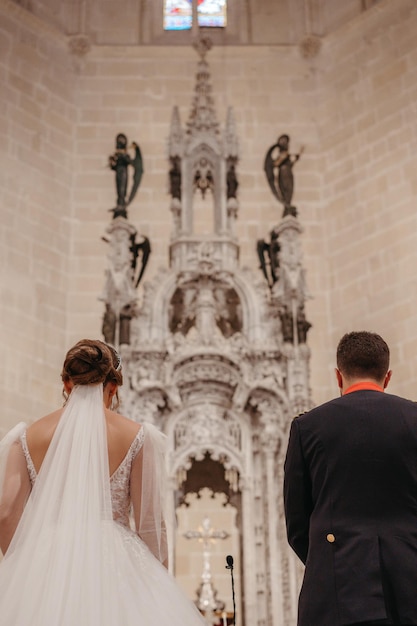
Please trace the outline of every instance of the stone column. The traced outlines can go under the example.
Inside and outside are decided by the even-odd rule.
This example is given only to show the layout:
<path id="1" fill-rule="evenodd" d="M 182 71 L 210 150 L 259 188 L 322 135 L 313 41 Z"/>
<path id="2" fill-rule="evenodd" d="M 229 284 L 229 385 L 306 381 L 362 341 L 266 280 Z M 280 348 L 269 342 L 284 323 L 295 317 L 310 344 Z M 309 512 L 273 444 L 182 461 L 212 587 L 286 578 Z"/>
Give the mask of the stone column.
<path id="1" fill-rule="evenodd" d="M 277 480 L 276 475 L 276 457 L 279 445 L 279 438 L 276 420 L 273 416 L 262 416 L 264 425 L 261 438 L 266 467 L 266 485 L 268 537 L 269 541 L 269 561 L 270 583 L 272 626 L 282 626 L 284 622 L 282 585 L 282 571 L 281 548 L 278 539 L 277 531 L 278 503 L 276 484 Z"/>
<path id="2" fill-rule="evenodd" d="M 254 504 L 253 493 L 253 483 L 252 479 L 241 480 L 240 484 L 242 495 L 242 536 L 244 549 L 243 553 L 242 574 L 244 582 L 244 592 L 245 600 L 244 607 L 246 624 L 256 624 L 258 612 L 256 593 L 256 557 L 253 528 L 254 528 L 253 508 Z"/>

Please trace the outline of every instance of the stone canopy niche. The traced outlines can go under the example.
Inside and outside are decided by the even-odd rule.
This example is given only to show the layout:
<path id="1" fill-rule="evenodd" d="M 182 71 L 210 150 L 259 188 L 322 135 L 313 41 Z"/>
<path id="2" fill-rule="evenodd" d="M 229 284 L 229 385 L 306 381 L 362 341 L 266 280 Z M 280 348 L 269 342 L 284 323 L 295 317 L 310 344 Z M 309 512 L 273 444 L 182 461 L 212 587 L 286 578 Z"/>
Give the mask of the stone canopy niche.
<path id="1" fill-rule="evenodd" d="M 223 497 L 225 506 L 234 509 L 235 528 L 222 530 L 237 537 L 234 551 L 238 626 L 282 626 L 295 624 L 300 573 L 286 541 L 282 502 L 283 463 L 290 422 L 295 415 L 311 407 L 309 384 L 309 349 L 304 335 L 297 332 L 297 312 L 303 309 L 306 293 L 300 241 L 301 227 L 296 215 L 286 215 L 273 228 L 279 238 L 279 275 L 272 289 L 260 272 L 239 267 L 239 246 L 234 227 L 239 211 L 239 151 L 233 111 L 229 109 L 223 131 L 217 121 L 206 58 L 210 42 L 201 38 L 196 47 L 199 56 L 193 101 L 187 123 L 184 129 L 177 106 L 173 110 L 169 140 L 170 209 L 173 221 L 168 268 L 162 270 L 149 282 L 144 283 L 142 299 L 131 322 L 130 342 L 121 346 L 125 379 L 122 394 L 123 412 L 139 422 L 150 421 L 168 435 L 167 469 L 169 478 L 168 521 L 171 534 L 171 566 L 175 575 L 181 555 L 175 541 L 176 511 L 206 489 Z M 195 233 L 195 211 L 204 201 L 212 212 L 211 231 Z M 211 571 L 214 581 L 226 574 L 224 563 Z M 230 609 L 230 586 L 217 590 Z M 198 587 L 200 572 L 197 567 L 194 590 Z M 183 528 L 191 534 L 195 528 Z"/>
<path id="2" fill-rule="evenodd" d="M 215 333 L 220 332 L 222 336 L 229 338 L 234 334 L 242 331 L 242 317 L 240 300 L 236 290 L 226 284 L 217 286 L 207 286 L 206 307 L 214 310 Z M 169 328 L 172 334 L 180 332 L 185 338 L 191 329 L 197 326 L 204 328 L 204 314 L 202 310 L 204 306 L 204 297 L 201 289 L 188 291 L 179 286 L 174 293 L 170 303 Z M 209 323 L 211 320 L 209 315 Z"/>

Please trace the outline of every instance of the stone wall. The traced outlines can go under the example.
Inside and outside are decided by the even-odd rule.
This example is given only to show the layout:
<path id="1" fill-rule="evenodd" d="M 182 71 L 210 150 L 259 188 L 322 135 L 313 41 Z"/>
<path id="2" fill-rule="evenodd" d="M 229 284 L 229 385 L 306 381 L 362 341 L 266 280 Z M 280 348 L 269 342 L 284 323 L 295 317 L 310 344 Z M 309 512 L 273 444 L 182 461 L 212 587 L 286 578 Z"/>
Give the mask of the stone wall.
<path id="1" fill-rule="evenodd" d="M 341 31 L 326 38 L 318 61 L 319 133 L 322 204 L 319 219 L 325 229 L 322 260 L 329 269 L 327 289 L 329 316 L 327 322 L 320 323 L 318 293 L 313 287 L 315 302 L 309 309 L 310 316 L 316 323 L 312 344 L 314 378 L 321 360 L 323 372 L 331 359 L 315 347 L 325 343 L 335 345 L 340 335 L 351 329 L 367 329 L 382 333 L 392 348 L 392 364 L 394 375 L 389 390 L 416 399 L 417 338 L 416 315 L 417 276 L 415 270 L 417 263 L 416 161 L 417 137 L 416 107 L 417 85 L 415 70 L 417 47 L 415 36 L 417 24 L 417 8 L 413 2 L 385 3 L 379 5 Z M 310 267 L 310 281 L 314 274 Z M 307 259 L 312 252 L 307 248 Z"/>
<path id="2" fill-rule="evenodd" d="M 73 185 L 74 128 L 77 113 L 74 103 L 76 95 L 74 73 L 65 43 L 59 33 L 11 3 L 4 3 L 0 8 L 0 86 L 2 105 L 0 109 L 2 156 L 0 172 L 1 216 L 1 294 L 0 305 L 2 354 L 0 368 L 0 384 L 3 407 L 0 423 L 2 430 L 22 419 L 33 419 L 55 405 L 60 395 L 59 374 L 67 327 L 69 253 L 72 245 L 71 200 Z"/>

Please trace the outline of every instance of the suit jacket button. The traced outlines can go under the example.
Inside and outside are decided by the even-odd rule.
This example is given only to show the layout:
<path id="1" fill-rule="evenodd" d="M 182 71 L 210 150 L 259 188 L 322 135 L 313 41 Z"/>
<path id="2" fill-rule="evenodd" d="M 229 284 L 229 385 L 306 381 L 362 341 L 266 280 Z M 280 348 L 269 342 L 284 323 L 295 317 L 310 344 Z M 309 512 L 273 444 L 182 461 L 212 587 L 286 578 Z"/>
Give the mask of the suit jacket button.
<path id="1" fill-rule="evenodd" d="M 335 542 L 335 538 L 334 534 L 330 533 L 328 533 L 326 538 L 329 543 L 333 543 Z"/>

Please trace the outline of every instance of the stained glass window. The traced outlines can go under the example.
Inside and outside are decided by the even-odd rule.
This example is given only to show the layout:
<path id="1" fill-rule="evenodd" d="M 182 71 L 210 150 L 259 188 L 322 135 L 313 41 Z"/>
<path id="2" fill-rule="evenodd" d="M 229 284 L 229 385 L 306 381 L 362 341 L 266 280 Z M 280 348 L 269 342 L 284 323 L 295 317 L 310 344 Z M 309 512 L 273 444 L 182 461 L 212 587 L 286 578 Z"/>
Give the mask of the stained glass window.
<path id="1" fill-rule="evenodd" d="M 198 22 L 200 27 L 225 27 L 227 22 L 227 0 L 198 0 Z"/>
<path id="2" fill-rule="evenodd" d="M 164 30 L 184 30 L 191 29 L 192 25 L 192 8 L 193 0 L 164 0 Z M 200 27 L 225 27 L 227 22 L 227 0 L 195 0 L 197 4 L 198 23 Z"/>
<path id="3" fill-rule="evenodd" d="M 184 30 L 191 29 L 192 23 L 192 0 L 165 0 L 164 5 L 164 30 Z"/>

